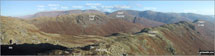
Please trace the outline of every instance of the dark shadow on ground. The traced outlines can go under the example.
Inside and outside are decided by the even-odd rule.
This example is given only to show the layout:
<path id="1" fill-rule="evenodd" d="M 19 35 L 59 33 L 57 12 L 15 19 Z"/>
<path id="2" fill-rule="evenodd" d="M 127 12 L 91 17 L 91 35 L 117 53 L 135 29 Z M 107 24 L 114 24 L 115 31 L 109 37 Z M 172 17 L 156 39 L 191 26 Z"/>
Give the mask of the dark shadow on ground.
<path id="1" fill-rule="evenodd" d="M 24 44 L 10 45 L 1 45 L 1 55 L 38 55 L 36 54 L 41 53 L 53 50 L 63 50 L 68 48 L 58 45 L 54 45 L 47 43 L 42 43 L 40 44 Z M 9 49 L 9 47 L 14 47 L 11 49 Z"/>

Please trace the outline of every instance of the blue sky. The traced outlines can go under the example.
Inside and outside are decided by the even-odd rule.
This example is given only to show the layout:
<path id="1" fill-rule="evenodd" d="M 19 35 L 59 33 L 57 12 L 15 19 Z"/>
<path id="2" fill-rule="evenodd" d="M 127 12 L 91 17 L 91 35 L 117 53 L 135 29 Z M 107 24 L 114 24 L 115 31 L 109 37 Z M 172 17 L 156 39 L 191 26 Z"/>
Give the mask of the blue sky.
<path id="1" fill-rule="evenodd" d="M 79 9 L 83 10 L 88 9 L 94 9 L 102 11 L 112 12 L 118 10 L 124 9 L 139 10 L 139 11 L 150 10 L 162 12 L 168 12 L 185 13 L 194 13 L 206 15 L 214 15 L 214 2 L 212 1 L 1 1 L 1 15 L 4 16 L 21 16 L 34 14 L 38 12 L 45 11 L 57 11 L 66 10 Z"/>

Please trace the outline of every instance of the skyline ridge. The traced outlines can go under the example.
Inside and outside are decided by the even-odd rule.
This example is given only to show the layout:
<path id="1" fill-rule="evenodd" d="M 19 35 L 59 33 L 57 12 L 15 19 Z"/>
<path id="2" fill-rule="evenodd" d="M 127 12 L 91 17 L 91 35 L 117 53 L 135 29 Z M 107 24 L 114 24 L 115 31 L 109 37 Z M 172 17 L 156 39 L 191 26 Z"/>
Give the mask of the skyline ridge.
<path id="1" fill-rule="evenodd" d="M 37 12 L 44 11 L 62 10 L 68 10 L 79 9 L 83 10 L 90 9 L 94 9 L 102 11 L 114 12 L 113 11 L 125 9 L 142 11 L 145 10 L 150 10 L 162 12 L 168 12 L 185 13 L 193 13 L 207 15 L 214 15 L 214 3 L 210 1 L 1 1 L 1 15 L 6 16 L 21 16 L 26 15 L 33 14 Z"/>

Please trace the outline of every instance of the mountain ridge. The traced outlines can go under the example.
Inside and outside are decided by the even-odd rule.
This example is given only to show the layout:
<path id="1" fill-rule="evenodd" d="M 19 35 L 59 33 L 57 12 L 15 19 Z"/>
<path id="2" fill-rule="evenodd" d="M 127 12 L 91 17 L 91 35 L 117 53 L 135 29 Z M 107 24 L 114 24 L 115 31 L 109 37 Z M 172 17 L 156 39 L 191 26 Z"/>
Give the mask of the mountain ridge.
<path id="1" fill-rule="evenodd" d="M 4 27 L 1 27 L 1 31 L 2 35 L 4 35 L 1 39 L 2 43 L 6 43 L 3 45 L 12 45 L 9 43 L 12 39 L 13 43 L 20 44 L 26 43 L 31 44 L 39 44 L 38 42 L 44 43 L 48 43 L 56 45 L 60 45 L 68 48 L 61 50 L 62 49 L 56 50 L 49 50 L 46 52 L 41 52 L 37 54 L 46 55 L 74 55 L 78 54 L 83 55 L 111 55 L 116 56 L 125 54 L 128 55 L 186 55 L 198 55 L 199 48 L 200 49 L 205 50 L 209 50 L 213 49 L 214 45 L 207 42 L 207 40 L 202 39 L 200 35 L 196 29 L 195 24 L 191 22 L 180 21 L 179 23 L 171 24 L 165 24 L 165 25 L 148 28 L 144 28 L 141 32 L 135 34 L 123 33 L 119 33 L 116 35 L 108 36 L 106 37 L 94 35 L 77 35 L 79 36 L 69 35 L 59 34 L 47 33 L 40 31 L 37 27 L 32 24 L 30 24 L 25 21 L 13 18 L 8 19 L 7 17 L 0 17 L 1 21 L 0 24 Z M 27 41 L 30 40 L 35 39 L 38 38 L 38 40 L 33 42 L 34 41 Z M 27 33 L 23 35 L 22 34 L 22 33 Z M 38 37 L 32 37 L 34 36 L 32 35 L 36 36 Z M 24 28 L 19 28 L 19 27 L 23 27 Z M 102 50 L 106 50 L 107 51 L 102 51 Z M 26 31 L 21 31 L 24 30 Z M 93 47 L 95 48 L 90 48 Z"/>
<path id="2" fill-rule="evenodd" d="M 143 12 L 156 13 L 170 14 L 174 14 L 177 15 L 177 14 L 184 17 L 187 17 L 187 15 L 192 15 L 190 16 L 194 15 L 194 17 L 204 17 L 208 19 L 206 20 L 211 20 L 209 19 L 213 18 L 208 15 L 204 15 L 191 13 L 181 13 L 167 12 L 159 12 L 148 10 L 143 11 L 131 10 L 119 10 L 112 12 L 110 12 L 106 13 L 108 12 L 104 12 L 97 10 L 90 9 L 88 10 L 69 10 L 63 11 L 47 11 L 35 13 L 35 14 L 30 16 L 30 18 L 34 18 L 38 16 L 46 16 L 46 12 L 47 13 L 54 13 L 55 14 L 55 12 L 57 13 L 58 12 L 59 12 L 59 14 L 67 14 L 74 12 L 72 13 L 81 13 L 86 12 L 84 13 L 88 12 L 92 11 L 90 12 L 100 13 L 108 15 L 115 12 L 120 11 L 130 12 L 131 14 L 129 15 L 134 15 L 142 17 L 141 15 L 138 15 Z M 188 17 L 192 19 L 193 20 L 197 20 L 195 18 L 193 19 L 192 17 Z M 58 14 L 57 15 L 53 15 L 55 16 L 58 16 Z M 44 12 L 45 14 L 43 14 Z M 23 18 L 22 16 L 21 18 Z M 41 14 L 43 15 L 40 15 Z"/>

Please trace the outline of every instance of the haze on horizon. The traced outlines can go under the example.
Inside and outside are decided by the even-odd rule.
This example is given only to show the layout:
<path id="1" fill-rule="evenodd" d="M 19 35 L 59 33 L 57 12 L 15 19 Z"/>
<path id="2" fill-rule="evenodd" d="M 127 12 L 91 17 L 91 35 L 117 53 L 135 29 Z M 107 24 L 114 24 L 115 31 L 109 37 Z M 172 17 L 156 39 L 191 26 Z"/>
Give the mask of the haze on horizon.
<path id="1" fill-rule="evenodd" d="M 205 15 L 214 15 L 214 2 L 208 1 L 1 1 L 1 15 L 4 16 L 20 16 L 31 15 L 39 12 L 46 11 L 54 11 L 71 10 L 77 10 L 75 9 L 85 10 L 92 9 L 101 11 L 106 12 L 112 12 L 118 10 L 133 10 L 142 11 L 149 10 L 161 12 L 166 12 L 183 13 L 193 13 Z"/>

